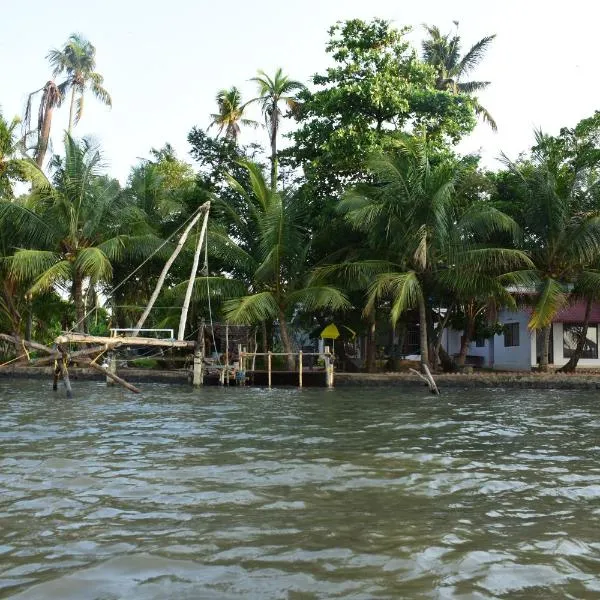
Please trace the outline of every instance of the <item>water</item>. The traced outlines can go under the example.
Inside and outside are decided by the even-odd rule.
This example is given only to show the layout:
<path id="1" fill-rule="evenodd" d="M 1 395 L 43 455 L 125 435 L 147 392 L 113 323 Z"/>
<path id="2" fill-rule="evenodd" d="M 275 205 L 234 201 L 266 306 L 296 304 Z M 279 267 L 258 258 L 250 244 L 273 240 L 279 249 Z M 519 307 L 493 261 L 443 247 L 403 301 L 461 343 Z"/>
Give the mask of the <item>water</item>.
<path id="1" fill-rule="evenodd" d="M 0 382 L 0 594 L 1 598 L 80 600 L 218 599 L 417 598 L 600 598 L 600 407 L 597 393 L 537 391 L 452 391 L 439 398 L 395 389 L 313 390 L 193 389 L 146 384 L 141 397 L 99 384 L 74 382 L 75 400 L 66 401 L 63 390 L 53 397 L 49 382 L 11 382 Z"/>

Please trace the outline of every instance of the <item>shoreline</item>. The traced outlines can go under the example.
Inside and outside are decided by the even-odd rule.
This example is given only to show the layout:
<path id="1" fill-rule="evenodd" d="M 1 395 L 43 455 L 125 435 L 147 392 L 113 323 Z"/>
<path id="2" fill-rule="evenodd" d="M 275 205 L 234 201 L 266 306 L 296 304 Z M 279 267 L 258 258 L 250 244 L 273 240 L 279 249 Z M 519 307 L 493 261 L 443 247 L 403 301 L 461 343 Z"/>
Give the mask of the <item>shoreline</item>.
<path id="1" fill-rule="evenodd" d="M 435 375 L 435 380 L 440 388 L 474 388 L 486 389 L 497 388 L 586 390 L 600 389 L 600 373 L 587 372 L 568 374 L 551 372 L 546 374 L 529 372 L 476 372 L 467 374 L 459 373 L 443 373 Z M 335 372 L 334 387 L 426 387 L 415 375 L 408 373 L 351 373 Z M 189 370 L 158 370 L 123 368 L 118 370 L 118 374 L 128 381 L 140 383 L 162 383 L 189 384 L 191 376 Z M 0 370 L 0 379 L 46 379 L 52 382 L 53 367 L 11 366 Z M 72 380 L 104 381 L 105 377 L 92 369 L 81 367 L 74 367 L 68 370 Z M 290 383 L 286 387 L 294 387 L 293 374 L 289 373 Z"/>

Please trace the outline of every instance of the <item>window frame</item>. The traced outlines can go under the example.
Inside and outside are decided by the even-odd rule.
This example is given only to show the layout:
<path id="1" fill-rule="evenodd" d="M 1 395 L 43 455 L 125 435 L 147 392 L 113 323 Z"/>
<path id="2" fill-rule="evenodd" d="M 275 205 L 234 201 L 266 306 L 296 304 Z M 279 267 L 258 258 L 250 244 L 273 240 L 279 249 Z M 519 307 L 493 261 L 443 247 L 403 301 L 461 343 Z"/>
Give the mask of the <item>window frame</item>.
<path id="1" fill-rule="evenodd" d="M 577 327 L 582 327 L 584 323 L 563 323 L 562 347 L 563 351 L 563 357 L 566 359 L 570 359 L 575 351 L 576 346 L 568 349 L 565 345 L 565 335 L 567 334 L 568 330 Z M 595 355 L 586 354 L 586 350 L 585 347 L 580 359 L 595 360 L 599 359 L 598 336 L 598 323 L 590 323 L 588 326 L 588 331 L 593 328 L 595 331 Z M 586 339 L 587 337 L 587 331 L 586 333 Z"/>
<path id="2" fill-rule="evenodd" d="M 512 322 L 510 323 L 506 323 L 503 325 L 504 329 L 504 347 L 520 347 L 520 322 Z"/>

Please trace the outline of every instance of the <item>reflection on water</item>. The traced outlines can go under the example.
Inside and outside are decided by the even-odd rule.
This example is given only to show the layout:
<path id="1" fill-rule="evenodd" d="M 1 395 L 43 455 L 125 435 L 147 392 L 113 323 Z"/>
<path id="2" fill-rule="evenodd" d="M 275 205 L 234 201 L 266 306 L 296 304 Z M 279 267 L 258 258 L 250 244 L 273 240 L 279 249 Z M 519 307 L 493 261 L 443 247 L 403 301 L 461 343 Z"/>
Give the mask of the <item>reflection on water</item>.
<path id="1" fill-rule="evenodd" d="M 419 391 L 403 392 L 395 389 L 321 390 L 192 389 L 147 384 L 141 398 L 98 384 L 75 382 L 76 399 L 67 402 L 61 393 L 53 396 L 47 382 L 0 382 L 0 598 L 73 600 L 239 598 L 307 600 L 321 598 L 600 598 L 600 411 L 596 394 L 543 391 L 452 391 L 437 399 Z"/>

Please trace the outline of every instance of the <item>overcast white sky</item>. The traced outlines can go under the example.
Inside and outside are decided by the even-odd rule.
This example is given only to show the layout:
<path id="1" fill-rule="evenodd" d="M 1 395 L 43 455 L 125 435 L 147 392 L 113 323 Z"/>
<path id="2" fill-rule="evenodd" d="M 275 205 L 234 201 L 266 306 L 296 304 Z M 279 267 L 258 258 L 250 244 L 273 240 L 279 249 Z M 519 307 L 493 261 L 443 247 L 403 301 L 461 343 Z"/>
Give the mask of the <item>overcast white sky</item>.
<path id="1" fill-rule="evenodd" d="M 71 32 L 80 32 L 97 46 L 97 68 L 113 98 L 112 111 L 89 98 L 76 135 L 93 134 L 101 143 L 112 174 L 123 180 L 138 157 L 147 157 L 150 148 L 172 142 L 181 157 L 188 158 L 187 134 L 193 125 L 207 127 L 217 89 L 236 84 L 249 99 L 255 88 L 248 80 L 260 68 L 272 73 L 279 65 L 292 77 L 304 81 L 330 64 L 324 50 L 328 27 L 338 19 L 380 17 L 414 27 L 413 40 L 422 38 L 421 24 L 436 24 L 446 31 L 458 19 L 465 46 L 492 32 L 498 36 L 474 78 L 492 81 L 492 85 L 479 98 L 496 119 L 500 131 L 495 135 L 483 124 L 460 146 L 463 151 L 481 150 L 486 164 L 493 167 L 500 150 L 512 156 L 529 147 L 534 126 L 555 133 L 563 125 L 572 126 L 598 108 L 599 91 L 597 41 L 600 3 L 595 0 L 573 0 L 561 4 L 542 0 L 430 0 L 425 2 L 400 0 L 305 0 L 296 3 L 277 0 L 230 0 L 226 2 L 199 0 L 52 0 L 0 0 L 0 104 L 6 117 L 21 115 L 27 93 L 42 86 L 51 74 L 45 56 L 50 48 L 62 46 Z M 68 107 L 62 108 L 52 130 L 57 141 L 67 122 Z"/>

